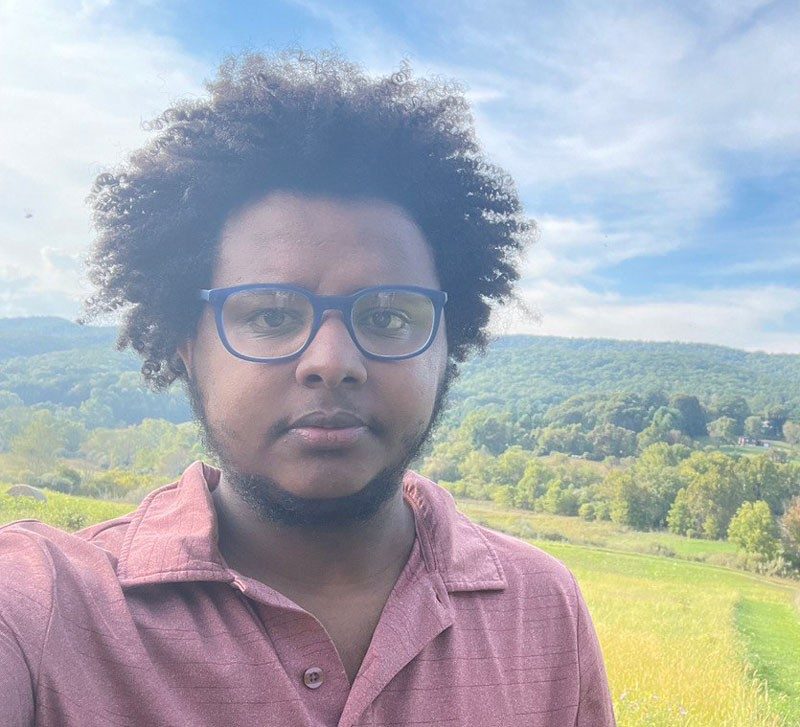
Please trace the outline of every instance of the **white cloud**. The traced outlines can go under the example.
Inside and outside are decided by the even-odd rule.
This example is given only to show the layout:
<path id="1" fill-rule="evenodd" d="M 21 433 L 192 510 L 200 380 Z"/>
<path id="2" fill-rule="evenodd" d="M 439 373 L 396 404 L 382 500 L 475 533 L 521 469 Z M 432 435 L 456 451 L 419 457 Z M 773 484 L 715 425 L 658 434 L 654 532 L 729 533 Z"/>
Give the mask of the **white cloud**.
<path id="1" fill-rule="evenodd" d="M 616 293 L 597 293 L 577 284 L 560 284 L 541 280 L 535 287 L 523 287 L 520 292 L 522 300 L 536 315 L 525 316 L 518 309 L 500 313 L 496 318 L 493 329 L 500 333 L 527 333 L 576 337 L 598 337 L 643 340 L 705 342 L 752 350 L 800 353 L 800 336 L 782 326 L 790 316 L 800 315 L 800 290 L 776 286 L 747 287 L 701 291 L 682 291 L 667 298 L 653 299 L 626 299 Z"/>
<path id="2" fill-rule="evenodd" d="M 146 139 L 139 122 L 155 115 L 179 95 L 196 91 L 207 70 L 168 38 L 116 26 L 104 20 L 102 10 L 110 3 L 94 0 L 87 2 L 6 2 L 0 6 L 0 65 L 4 70 L 0 85 L 0 266 L 14 265 L 35 281 L 30 291 L 18 291 L 19 302 L 6 298 L 2 312 L 24 309 L 23 298 L 56 291 L 54 314 L 80 297 L 84 289 L 75 262 L 85 252 L 91 239 L 90 219 L 85 200 L 94 177 L 102 170 L 121 162 L 127 150 L 137 147 Z"/>
<path id="3" fill-rule="evenodd" d="M 795 167 L 800 153 L 800 55 L 796 52 L 800 5 L 762 0 L 707 0 L 654 4 L 560 2 L 533 6 L 525 0 L 413 2 L 403 7 L 410 27 L 424 28 L 431 51 L 421 52 L 374 6 L 322 0 L 287 0 L 290 4 L 329 25 L 331 38 L 350 57 L 381 73 L 394 70 L 405 56 L 419 74 L 437 73 L 466 82 L 480 137 L 492 157 L 512 173 L 540 227 L 540 239 L 524 264 L 521 297 L 541 318 L 509 309 L 499 323 L 507 329 L 556 334 L 709 341 L 748 348 L 800 351 L 799 336 L 781 332 L 781 322 L 799 314 L 798 288 L 767 286 L 705 291 L 686 289 L 657 297 L 626 297 L 620 290 L 594 293 L 606 270 L 626 260 L 663 255 L 692 241 L 693 233 L 725 209 L 739 169 Z M 154 115 L 180 95 L 200 92 L 200 80 L 212 70 L 169 38 L 113 22 L 113 0 L 0 0 L 0 267 L 7 288 L 0 296 L 0 314 L 68 311 L 86 289 L 78 263 L 92 236 L 84 200 L 95 174 L 118 161 L 146 138 L 138 122 Z M 760 248 L 756 260 L 718 267 L 717 274 L 740 275 L 784 272 L 798 268 L 797 254 Z"/>
<path id="4" fill-rule="evenodd" d="M 601 221 L 594 217 L 587 217 L 578 219 L 562 218 L 544 214 L 537 217 L 538 235 L 536 243 L 527 253 L 522 270 L 522 283 L 540 278 L 551 280 L 570 280 L 589 275 L 611 265 L 644 255 L 655 255 L 664 253 L 675 247 L 671 241 L 654 241 L 649 230 L 624 229 L 620 231 L 614 226 L 603 227 Z"/>
<path id="5" fill-rule="evenodd" d="M 754 260 L 733 264 L 723 268 L 718 272 L 723 275 L 742 275 L 762 273 L 784 273 L 788 271 L 800 270 L 800 255 L 789 255 L 764 256 Z"/>
<path id="6" fill-rule="evenodd" d="M 485 89 L 493 89 L 504 102 L 477 109 L 478 128 L 490 152 L 517 177 L 524 191 L 534 196 L 555 186 L 571 197 L 569 203 L 594 205 L 607 221 L 627 217 L 633 225 L 646 221 L 653 226 L 652 244 L 659 245 L 667 238 L 686 239 L 686 232 L 728 205 L 730 174 L 721 161 L 724 152 L 739 153 L 742 165 L 754 162 L 744 154 L 800 154 L 800 55 L 795 52 L 800 9 L 796 3 L 736 2 L 641 4 L 560 2 L 532 8 L 519 0 L 499 0 L 495 3 L 436 3 L 443 36 L 458 39 L 464 49 L 461 62 L 446 66 L 446 72 Z M 462 59 L 472 55 L 474 64 Z"/>

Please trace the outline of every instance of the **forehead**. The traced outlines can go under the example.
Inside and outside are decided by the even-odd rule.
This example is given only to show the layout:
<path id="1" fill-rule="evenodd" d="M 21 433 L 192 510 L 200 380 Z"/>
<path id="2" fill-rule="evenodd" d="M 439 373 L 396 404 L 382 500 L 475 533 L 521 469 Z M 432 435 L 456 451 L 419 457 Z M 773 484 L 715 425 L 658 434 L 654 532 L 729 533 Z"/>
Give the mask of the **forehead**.
<path id="1" fill-rule="evenodd" d="M 433 287 L 439 286 L 431 249 L 419 227 L 401 207 L 383 200 L 312 197 L 290 192 L 274 192 L 248 205 L 231 216 L 222 229 L 213 283 L 217 287 L 253 282 L 277 282 L 297 284 L 319 292 L 342 293 L 370 285 L 391 284 L 412 284 Z"/>

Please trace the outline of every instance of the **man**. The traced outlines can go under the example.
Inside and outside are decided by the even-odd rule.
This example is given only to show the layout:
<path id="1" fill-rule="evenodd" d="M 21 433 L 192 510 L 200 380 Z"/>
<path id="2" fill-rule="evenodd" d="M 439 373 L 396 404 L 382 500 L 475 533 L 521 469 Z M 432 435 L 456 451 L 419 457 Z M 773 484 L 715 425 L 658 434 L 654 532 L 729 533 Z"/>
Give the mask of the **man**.
<path id="1" fill-rule="evenodd" d="M 457 513 L 450 494 L 407 469 L 430 431 L 458 362 L 485 343 L 490 301 L 507 299 L 517 274 L 513 258 L 530 230 L 511 182 L 481 157 L 463 96 L 452 86 L 412 79 L 408 70 L 375 81 L 333 55 L 232 58 L 222 67 L 207 99 L 176 104 L 155 122 L 155 137 L 118 173 L 101 175 L 92 194 L 98 237 L 89 272 L 100 292 L 89 304 L 90 313 L 127 308 L 121 340 L 144 356 L 143 374 L 156 388 L 183 381 L 219 469 L 195 462 L 178 482 L 151 493 L 134 514 L 69 535 L 36 523 L 20 523 L 0 531 L 0 723 L 4 725 L 360 725 L 603 726 L 615 724 L 600 649 L 582 597 L 569 570 L 536 548 L 476 526 Z"/>

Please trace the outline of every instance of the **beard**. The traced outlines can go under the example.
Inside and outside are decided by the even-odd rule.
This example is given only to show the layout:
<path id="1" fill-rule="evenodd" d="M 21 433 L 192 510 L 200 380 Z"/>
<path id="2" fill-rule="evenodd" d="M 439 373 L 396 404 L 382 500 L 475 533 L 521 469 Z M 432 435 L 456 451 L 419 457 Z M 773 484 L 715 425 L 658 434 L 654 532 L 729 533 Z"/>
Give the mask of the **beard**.
<path id="1" fill-rule="evenodd" d="M 329 498 L 306 498 L 291 493 L 272 478 L 238 470 L 228 450 L 217 435 L 207 416 L 204 395 L 192 376 L 187 376 L 185 383 L 194 416 L 200 426 L 202 442 L 206 450 L 216 458 L 222 472 L 236 494 L 263 521 L 290 527 L 320 529 L 339 529 L 371 519 L 379 510 L 383 504 L 392 498 L 401 486 L 403 476 L 409 464 L 419 453 L 428 440 L 441 415 L 450 385 L 456 374 L 455 365 L 448 364 L 437 391 L 432 411 L 428 423 L 418 434 L 403 441 L 401 455 L 367 482 L 359 491 L 345 496 Z"/>

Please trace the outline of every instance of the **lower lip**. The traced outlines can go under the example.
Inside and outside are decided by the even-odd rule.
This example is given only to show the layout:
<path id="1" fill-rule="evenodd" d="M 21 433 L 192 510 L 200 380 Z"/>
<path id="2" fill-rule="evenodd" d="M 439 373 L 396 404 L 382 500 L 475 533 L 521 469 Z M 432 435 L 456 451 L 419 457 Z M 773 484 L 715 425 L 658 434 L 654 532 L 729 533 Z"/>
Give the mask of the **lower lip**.
<path id="1" fill-rule="evenodd" d="M 368 430 L 366 426 L 358 426 L 339 428 L 307 427 L 297 427 L 289 430 L 289 434 L 298 438 L 306 445 L 318 449 L 336 449 L 353 445 L 360 441 L 366 435 Z"/>

